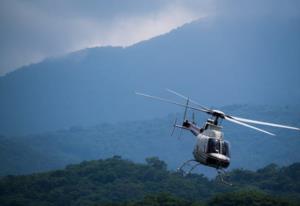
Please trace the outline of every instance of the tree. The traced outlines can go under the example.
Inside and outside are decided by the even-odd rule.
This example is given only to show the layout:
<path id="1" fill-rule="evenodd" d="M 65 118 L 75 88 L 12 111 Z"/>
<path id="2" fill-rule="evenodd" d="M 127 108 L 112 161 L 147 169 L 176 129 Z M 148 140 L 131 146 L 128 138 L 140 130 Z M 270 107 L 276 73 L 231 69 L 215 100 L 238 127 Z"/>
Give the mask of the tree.
<path id="1" fill-rule="evenodd" d="M 157 157 L 148 157 L 150 158 L 146 158 L 146 163 L 150 166 L 160 170 L 166 170 L 167 168 L 167 166 L 165 162 L 158 159 L 160 158 Z"/>

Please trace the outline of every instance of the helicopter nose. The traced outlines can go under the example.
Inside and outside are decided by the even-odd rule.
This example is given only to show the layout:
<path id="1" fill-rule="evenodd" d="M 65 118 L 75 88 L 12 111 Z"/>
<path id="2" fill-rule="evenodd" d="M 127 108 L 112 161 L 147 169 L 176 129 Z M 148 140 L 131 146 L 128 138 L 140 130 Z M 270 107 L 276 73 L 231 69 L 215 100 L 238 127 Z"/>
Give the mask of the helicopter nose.
<path id="1" fill-rule="evenodd" d="M 224 155 L 217 153 L 211 153 L 210 156 L 212 156 L 212 157 L 225 162 L 229 162 L 230 160 L 230 158 Z"/>
<path id="2" fill-rule="evenodd" d="M 217 153 L 210 153 L 209 155 L 211 159 L 211 162 L 213 158 L 216 165 L 217 164 L 219 166 L 223 166 L 221 167 L 227 168 L 229 166 L 230 162 L 230 158 L 224 155 Z"/>

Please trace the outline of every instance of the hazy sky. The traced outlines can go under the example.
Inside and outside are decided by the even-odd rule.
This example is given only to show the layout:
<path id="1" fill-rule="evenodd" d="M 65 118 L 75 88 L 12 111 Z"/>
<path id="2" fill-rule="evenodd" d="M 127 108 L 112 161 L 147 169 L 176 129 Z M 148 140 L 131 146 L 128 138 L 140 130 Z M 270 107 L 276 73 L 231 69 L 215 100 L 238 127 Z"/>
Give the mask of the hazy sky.
<path id="1" fill-rule="evenodd" d="M 85 1 L 81 0 L 53 0 L 49 1 L 29 0 L 0 0 L 0 18 L 1 32 L 0 41 L 1 45 L 0 50 L 0 76 L 19 67 L 27 64 L 40 61 L 46 57 L 55 56 L 85 48 L 90 47 L 110 45 L 127 46 L 135 43 L 167 32 L 184 24 L 200 18 L 211 19 L 222 16 L 232 16 L 234 17 L 247 15 L 252 18 L 261 18 L 265 15 L 299 15 L 299 1 L 295 0 L 257 0 L 253 1 L 239 0 L 91 0 Z"/>

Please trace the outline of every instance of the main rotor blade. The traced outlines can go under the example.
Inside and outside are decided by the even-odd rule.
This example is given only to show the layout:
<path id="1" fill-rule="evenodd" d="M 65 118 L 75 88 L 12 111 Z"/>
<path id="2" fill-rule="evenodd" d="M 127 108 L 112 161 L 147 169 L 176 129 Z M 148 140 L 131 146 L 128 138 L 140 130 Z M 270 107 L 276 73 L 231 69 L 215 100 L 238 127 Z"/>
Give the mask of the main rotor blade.
<path id="1" fill-rule="evenodd" d="M 230 116 L 232 118 L 241 122 L 251 123 L 255 124 L 264 125 L 275 127 L 284 128 L 289 129 L 296 130 L 300 131 L 300 128 L 290 126 L 286 125 L 277 124 L 273 123 L 271 123 L 260 121 L 248 119 L 238 117 Z"/>
<path id="2" fill-rule="evenodd" d="M 243 122 L 241 122 L 228 116 L 225 116 L 225 119 L 229 121 L 243 126 L 248 127 L 261 132 L 274 136 L 276 135 L 267 131 L 253 126 L 245 123 Z"/>
<path id="3" fill-rule="evenodd" d="M 135 92 L 135 94 L 146 97 L 154 99 L 165 102 L 172 104 L 178 105 L 179 106 L 184 107 L 198 111 L 204 112 L 207 113 L 209 112 L 203 109 L 190 106 L 185 105 L 187 104 L 182 104 L 174 101 L 159 97 L 150 95 L 137 92 Z"/>
<path id="4" fill-rule="evenodd" d="M 167 91 L 186 100 L 189 99 L 189 101 L 198 106 L 202 108 L 202 109 L 209 110 L 211 109 L 208 109 L 208 108 L 201 105 L 197 102 L 179 93 L 173 90 L 166 88 L 166 92 Z"/>

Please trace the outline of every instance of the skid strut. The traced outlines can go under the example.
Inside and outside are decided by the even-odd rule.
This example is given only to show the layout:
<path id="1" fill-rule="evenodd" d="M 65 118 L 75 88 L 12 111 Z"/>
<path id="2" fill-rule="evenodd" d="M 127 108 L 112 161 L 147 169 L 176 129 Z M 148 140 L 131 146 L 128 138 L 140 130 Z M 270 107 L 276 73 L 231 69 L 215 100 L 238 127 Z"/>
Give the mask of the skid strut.
<path id="1" fill-rule="evenodd" d="M 225 180 L 224 181 L 224 177 L 228 176 L 225 170 L 223 169 L 217 169 L 218 175 L 217 177 L 219 178 L 220 182 L 226 185 L 232 186 L 233 184 Z"/>
<path id="2" fill-rule="evenodd" d="M 186 161 L 176 170 L 180 172 L 185 176 L 191 173 L 196 167 L 200 165 L 196 160 L 192 159 L 187 161 Z M 192 162 L 195 162 L 196 164 L 191 165 Z M 186 168 L 188 166 L 190 167 L 187 171 Z"/>
<path id="3" fill-rule="evenodd" d="M 184 177 L 185 176 L 188 175 L 196 168 L 201 165 L 201 164 L 194 159 L 192 159 L 184 162 L 177 170 L 177 171 L 182 173 Z M 232 186 L 233 184 L 225 180 L 224 177 L 228 176 L 226 172 L 223 168 L 217 168 L 217 172 L 218 174 L 217 179 L 222 183 L 226 185 Z M 188 168 L 190 169 L 186 170 L 188 166 L 190 167 Z M 196 164 L 191 164 L 193 162 Z"/>

